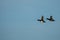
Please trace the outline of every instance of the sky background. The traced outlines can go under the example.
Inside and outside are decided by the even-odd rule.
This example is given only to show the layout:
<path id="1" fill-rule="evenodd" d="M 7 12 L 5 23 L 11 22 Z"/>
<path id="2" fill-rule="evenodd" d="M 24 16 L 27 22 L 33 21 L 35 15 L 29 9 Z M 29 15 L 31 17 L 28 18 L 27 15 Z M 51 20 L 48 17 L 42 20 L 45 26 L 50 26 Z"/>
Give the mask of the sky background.
<path id="1" fill-rule="evenodd" d="M 0 0 L 0 40 L 60 40 L 60 0 Z M 47 22 L 45 23 L 41 23 L 37 21 L 38 18 L 39 20 L 41 16 L 44 16 L 44 20 Z M 49 19 L 49 15 L 50 17 L 52 15 L 55 20 L 55 22 L 51 22 L 47 20 L 46 21 L 47 16 Z"/>

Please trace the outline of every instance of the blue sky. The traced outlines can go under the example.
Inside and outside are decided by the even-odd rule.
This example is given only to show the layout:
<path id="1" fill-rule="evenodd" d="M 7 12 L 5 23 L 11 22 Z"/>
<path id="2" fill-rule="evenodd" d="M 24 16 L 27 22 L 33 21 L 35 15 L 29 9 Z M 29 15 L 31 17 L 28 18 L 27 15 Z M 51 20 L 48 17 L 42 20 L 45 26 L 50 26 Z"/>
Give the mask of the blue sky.
<path id="1" fill-rule="evenodd" d="M 0 40 L 60 40 L 60 17 L 59 19 L 60 15 L 60 0 L 0 0 Z M 56 21 L 55 22 L 51 22 L 47 21 L 46 18 L 50 16 L 51 14 Z M 36 20 L 38 19 L 43 15 L 44 16 L 44 20 L 47 22 L 45 23 L 41 23 Z"/>

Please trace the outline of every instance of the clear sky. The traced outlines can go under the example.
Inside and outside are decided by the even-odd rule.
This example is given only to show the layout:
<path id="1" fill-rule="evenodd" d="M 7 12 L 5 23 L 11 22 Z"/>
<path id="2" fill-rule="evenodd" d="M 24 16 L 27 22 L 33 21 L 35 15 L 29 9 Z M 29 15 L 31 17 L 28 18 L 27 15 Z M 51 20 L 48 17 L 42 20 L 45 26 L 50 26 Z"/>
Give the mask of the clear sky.
<path id="1" fill-rule="evenodd" d="M 60 40 L 60 0 L 0 0 L 0 40 Z M 45 22 L 46 20 L 46 23 L 41 23 L 36 20 L 39 19 L 43 14 L 44 18 Z M 55 22 L 51 22 L 45 19 L 48 17 L 51 16 L 52 15 L 55 20 Z"/>

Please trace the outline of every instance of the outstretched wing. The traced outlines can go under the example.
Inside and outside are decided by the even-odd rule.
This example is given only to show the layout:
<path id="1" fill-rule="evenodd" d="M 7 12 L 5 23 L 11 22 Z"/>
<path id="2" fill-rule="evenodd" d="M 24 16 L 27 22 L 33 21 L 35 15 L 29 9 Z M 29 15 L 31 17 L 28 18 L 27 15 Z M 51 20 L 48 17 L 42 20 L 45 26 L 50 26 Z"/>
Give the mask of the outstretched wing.
<path id="1" fill-rule="evenodd" d="M 51 19 L 53 19 L 51 15 L 50 18 Z"/>
<path id="2" fill-rule="evenodd" d="M 41 19 L 42 20 L 45 18 L 42 16 Z"/>
<path id="3" fill-rule="evenodd" d="M 39 18 L 37 21 L 41 21 Z"/>

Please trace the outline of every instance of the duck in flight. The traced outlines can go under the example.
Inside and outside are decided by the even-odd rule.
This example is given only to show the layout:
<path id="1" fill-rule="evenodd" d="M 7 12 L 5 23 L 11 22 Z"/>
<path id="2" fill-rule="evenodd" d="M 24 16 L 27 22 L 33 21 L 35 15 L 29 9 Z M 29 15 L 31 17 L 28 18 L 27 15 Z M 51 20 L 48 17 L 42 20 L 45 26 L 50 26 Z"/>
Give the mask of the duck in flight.
<path id="1" fill-rule="evenodd" d="M 49 19 L 48 17 L 47 20 L 51 21 L 55 21 L 51 15 Z"/>
<path id="2" fill-rule="evenodd" d="M 44 18 L 42 15 L 41 19 L 36 20 L 44 23 L 45 23 Z"/>

